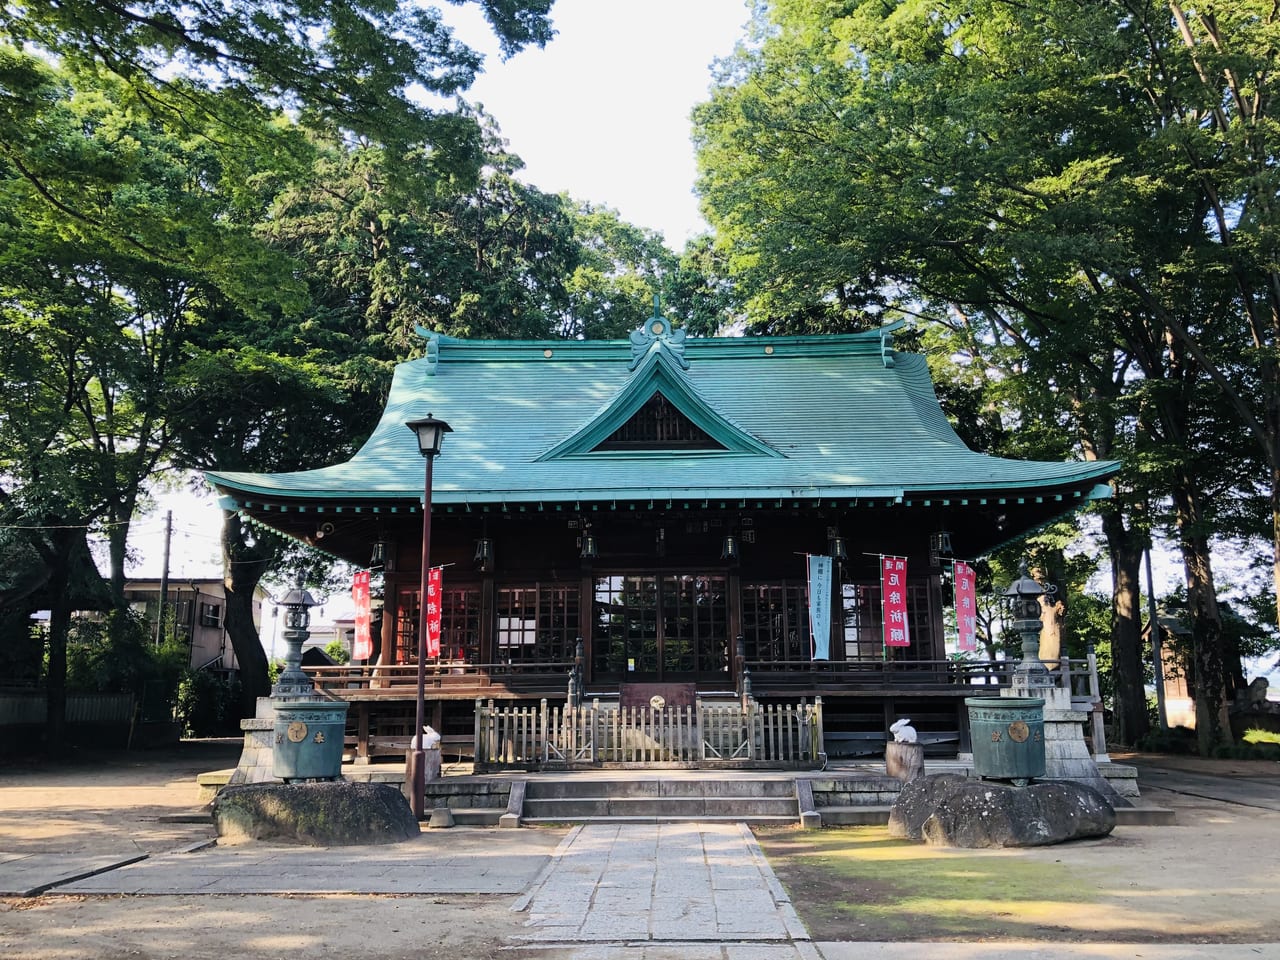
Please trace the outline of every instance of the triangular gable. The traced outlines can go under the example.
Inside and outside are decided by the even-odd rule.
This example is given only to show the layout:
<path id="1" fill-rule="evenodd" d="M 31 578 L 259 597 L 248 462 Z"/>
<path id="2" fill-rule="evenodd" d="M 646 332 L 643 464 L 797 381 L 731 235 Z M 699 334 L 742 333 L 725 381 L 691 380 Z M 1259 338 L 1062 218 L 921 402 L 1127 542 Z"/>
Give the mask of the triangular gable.
<path id="1" fill-rule="evenodd" d="M 708 404 L 688 383 L 667 350 L 652 350 L 641 360 L 631 380 L 611 403 L 577 432 L 537 458 L 537 462 L 573 457 L 641 457 L 687 455 L 705 456 L 754 455 L 779 458 L 783 455 L 733 424 Z M 659 393 L 674 412 L 707 438 L 711 445 L 693 446 L 687 443 L 675 443 L 669 446 L 620 444 L 615 440 Z"/>

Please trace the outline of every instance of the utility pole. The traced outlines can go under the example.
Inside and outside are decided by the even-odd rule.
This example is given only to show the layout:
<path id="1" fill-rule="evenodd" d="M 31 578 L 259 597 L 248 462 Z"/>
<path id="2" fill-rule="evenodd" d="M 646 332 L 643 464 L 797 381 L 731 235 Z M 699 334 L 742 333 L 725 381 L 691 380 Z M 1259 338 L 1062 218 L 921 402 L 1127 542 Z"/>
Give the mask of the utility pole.
<path id="1" fill-rule="evenodd" d="M 172 510 L 167 510 L 166 515 L 166 522 L 163 557 L 163 564 L 159 592 L 159 603 L 154 642 L 156 647 L 160 647 L 163 631 L 165 610 L 167 602 L 167 595 L 170 560 L 170 550 L 172 530 Z"/>

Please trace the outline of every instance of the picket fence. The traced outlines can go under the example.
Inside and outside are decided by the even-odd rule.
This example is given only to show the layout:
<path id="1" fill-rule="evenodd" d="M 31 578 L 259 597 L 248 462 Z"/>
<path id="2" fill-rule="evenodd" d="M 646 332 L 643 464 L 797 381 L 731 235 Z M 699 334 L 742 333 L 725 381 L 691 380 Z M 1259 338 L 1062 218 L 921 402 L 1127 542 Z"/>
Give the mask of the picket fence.
<path id="1" fill-rule="evenodd" d="M 478 773 L 514 768 L 530 770 L 620 765 L 660 767 L 747 767 L 806 768 L 822 765 L 822 702 L 818 697 L 813 703 L 785 704 L 709 704 L 699 700 L 694 706 L 656 708 L 623 706 L 598 700 L 577 706 L 549 706 L 545 699 L 537 706 L 511 706 L 477 699 L 475 713 L 475 768 Z"/>

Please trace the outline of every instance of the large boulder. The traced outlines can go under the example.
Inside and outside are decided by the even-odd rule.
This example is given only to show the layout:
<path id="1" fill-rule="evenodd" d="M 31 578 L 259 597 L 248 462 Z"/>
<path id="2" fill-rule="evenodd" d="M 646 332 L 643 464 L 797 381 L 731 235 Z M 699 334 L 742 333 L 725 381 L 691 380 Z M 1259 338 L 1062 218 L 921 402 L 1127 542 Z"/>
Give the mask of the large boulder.
<path id="1" fill-rule="evenodd" d="M 1115 810 L 1102 794 L 1087 786 L 1069 781 L 1039 782 L 1023 787 L 970 779 L 953 773 L 916 778 L 904 785 L 890 812 L 889 827 L 890 835 L 923 841 L 929 845 L 973 848 L 1041 846 L 1082 838 L 1107 836 L 1115 827 Z"/>
<path id="2" fill-rule="evenodd" d="M 213 801 L 213 818 L 220 842 L 234 844 L 257 840 L 324 846 L 383 844 L 400 842 L 419 835 L 419 825 L 401 791 L 389 784 L 339 781 L 291 784 L 263 783 L 228 786 Z"/>

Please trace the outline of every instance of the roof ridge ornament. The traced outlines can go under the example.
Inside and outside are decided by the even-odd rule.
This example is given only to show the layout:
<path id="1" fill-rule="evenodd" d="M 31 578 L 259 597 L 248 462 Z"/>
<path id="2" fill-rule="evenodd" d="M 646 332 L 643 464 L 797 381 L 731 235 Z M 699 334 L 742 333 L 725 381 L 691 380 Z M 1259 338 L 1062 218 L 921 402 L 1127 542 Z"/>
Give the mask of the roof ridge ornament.
<path id="1" fill-rule="evenodd" d="M 426 340 L 426 348 L 424 356 L 427 366 L 427 375 L 432 376 L 436 375 L 439 359 L 439 348 L 442 337 L 440 333 L 429 330 L 419 324 L 415 324 L 415 333 Z"/>
<path id="2" fill-rule="evenodd" d="M 628 368 L 633 372 L 650 353 L 665 352 L 682 370 L 688 370 L 689 364 L 684 356 L 685 340 L 688 333 L 683 329 L 675 330 L 667 319 L 662 316 L 660 309 L 660 294 L 653 294 L 653 316 L 647 319 L 642 326 L 630 334 L 633 359 Z"/>
<path id="3" fill-rule="evenodd" d="M 880 352 L 882 362 L 885 368 L 893 368 L 895 364 L 895 352 L 893 345 L 892 332 L 902 325 L 902 321 L 886 325 L 882 324 L 879 330 L 880 338 Z"/>

